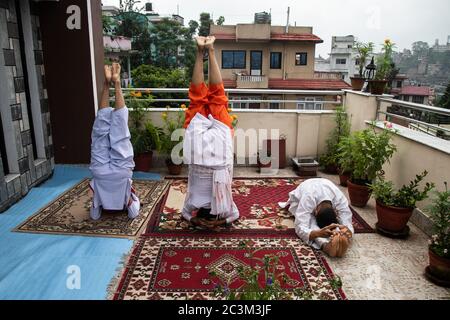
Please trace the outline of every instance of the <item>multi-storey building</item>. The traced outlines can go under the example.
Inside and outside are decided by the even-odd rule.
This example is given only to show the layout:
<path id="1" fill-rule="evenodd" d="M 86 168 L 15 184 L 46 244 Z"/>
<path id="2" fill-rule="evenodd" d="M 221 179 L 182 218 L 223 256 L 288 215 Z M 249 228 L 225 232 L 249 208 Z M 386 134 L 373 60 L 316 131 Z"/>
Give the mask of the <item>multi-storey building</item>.
<path id="1" fill-rule="evenodd" d="M 221 68 L 225 86 L 229 88 L 320 90 L 340 90 L 350 87 L 343 80 L 330 76 L 314 73 L 315 45 L 324 41 L 313 34 L 313 27 L 294 27 L 272 26 L 269 18 L 266 23 L 260 23 L 229 25 L 222 26 L 216 25 L 211 26 L 210 34 L 216 37 L 215 53 Z M 234 108 L 309 109 L 318 109 L 333 108 L 333 106 L 322 103 L 326 99 L 332 99 L 333 97 L 326 98 L 318 93 L 314 95 L 283 95 L 272 93 L 245 95 L 239 94 L 229 95 L 236 100 L 242 100 L 243 102 L 232 103 Z M 270 103 L 250 102 L 254 100 L 268 99 L 273 100 L 288 100 L 297 102 L 284 102 Z"/>

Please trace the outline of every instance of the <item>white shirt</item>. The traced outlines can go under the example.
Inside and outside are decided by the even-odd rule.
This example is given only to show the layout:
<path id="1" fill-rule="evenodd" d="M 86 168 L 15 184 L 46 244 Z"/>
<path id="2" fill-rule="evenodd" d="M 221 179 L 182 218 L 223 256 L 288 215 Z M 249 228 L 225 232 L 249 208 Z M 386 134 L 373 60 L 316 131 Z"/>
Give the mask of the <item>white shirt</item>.
<path id="1" fill-rule="evenodd" d="M 354 234 L 354 229 L 352 223 L 352 213 L 349 207 L 348 201 L 345 196 L 334 183 L 327 179 L 321 178 L 309 179 L 300 184 L 296 189 L 289 193 L 289 200 L 284 203 L 278 203 L 283 209 L 289 205 L 289 211 L 295 216 L 295 230 L 298 236 L 306 243 L 319 250 L 325 244 L 329 242 L 329 238 L 316 238 L 313 242 L 309 238 L 311 231 L 316 230 L 320 230 L 313 212 L 319 204 L 324 201 L 331 201 L 333 209 L 336 211 L 338 223 L 346 226 Z"/>
<path id="2" fill-rule="evenodd" d="M 192 216 L 192 212 L 201 208 L 211 208 L 211 214 L 219 217 L 225 219 L 227 223 L 231 223 L 239 218 L 239 212 L 235 204 L 232 199 L 232 192 L 231 188 L 233 164 L 233 149 L 232 138 L 230 130 L 226 125 L 210 116 L 206 118 L 198 112 L 191 121 L 185 132 L 183 143 L 183 151 L 184 163 L 189 164 L 188 190 L 182 212 L 183 217 L 190 222 Z"/>
<path id="3" fill-rule="evenodd" d="M 138 198 L 132 187 L 132 171 L 134 167 L 133 155 L 133 149 L 130 140 L 130 134 L 128 126 L 128 110 L 126 107 L 115 110 L 109 107 L 100 109 L 94 122 L 92 133 L 91 156 L 90 170 L 93 177 L 90 183 L 90 186 L 93 192 L 93 203 L 91 209 L 91 218 L 95 220 L 100 218 L 101 214 L 101 208 L 108 210 L 122 210 L 126 207 L 129 218 L 134 218 L 139 214 L 140 203 Z"/>

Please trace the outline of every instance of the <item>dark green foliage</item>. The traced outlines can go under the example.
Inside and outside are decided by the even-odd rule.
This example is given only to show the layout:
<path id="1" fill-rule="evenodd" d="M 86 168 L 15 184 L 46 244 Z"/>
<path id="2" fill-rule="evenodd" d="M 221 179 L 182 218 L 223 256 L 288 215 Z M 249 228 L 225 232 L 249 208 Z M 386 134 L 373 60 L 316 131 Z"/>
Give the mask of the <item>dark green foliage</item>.
<path id="1" fill-rule="evenodd" d="M 351 173 L 352 182 L 372 182 L 380 173 L 384 164 L 390 159 L 396 150 L 396 146 L 390 142 L 394 131 L 386 129 L 377 134 L 374 129 L 364 129 L 366 130 L 353 132 L 350 136 L 343 138 L 339 146 L 339 164 L 341 169 Z"/>
<path id="2" fill-rule="evenodd" d="M 348 136 L 350 133 L 350 123 L 344 108 L 341 106 L 336 109 L 336 114 L 335 121 L 336 125 L 334 129 L 331 133 L 327 140 L 327 153 L 320 157 L 320 164 L 323 166 L 333 165 L 337 165 L 339 161 L 339 144 L 343 138 Z"/>
<path id="3" fill-rule="evenodd" d="M 427 210 L 430 214 L 433 222 L 433 228 L 434 234 L 431 239 L 430 244 L 430 248 L 433 252 L 439 256 L 449 259 L 450 257 L 450 192 L 447 187 L 447 183 L 445 183 L 445 191 L 440 192 L 436 191 L 432 204 Z"/>
<path id="4" fill-rule="evenodd" d="M 416 202 L 426 199 L 428 194 L 434 187 L 434 183 L 426 183 L 422 190 L 419 190 L 419 185 L 428 173 L 426 170 L 424 172 L 416 176 L 414 180 L 410 181 L 409 185 L 404 185 L 395 192 L 393 183 L 390 181 L 386 181 L 382 178 L 377 179 L 370 187 L 376 199 L 386 206 L 390 206 L 402 208 L 415 208 Z"/>

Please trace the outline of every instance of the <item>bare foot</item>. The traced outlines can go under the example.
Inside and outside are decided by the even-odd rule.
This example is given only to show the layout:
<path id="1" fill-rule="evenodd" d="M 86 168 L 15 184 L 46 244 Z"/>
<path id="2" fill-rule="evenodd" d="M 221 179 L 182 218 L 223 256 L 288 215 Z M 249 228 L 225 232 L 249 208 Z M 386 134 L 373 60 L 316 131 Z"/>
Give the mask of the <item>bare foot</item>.
<path id="1" fill-rule="evenodd" d="M 121 67 L 119 63 L 113 63 L 112 66 L 112 71 L 111 80 L 115 83 L 120 83 L 120 77 Z"/>
<path id="2" fill-rule="evenodd" d="M 111 82 L 112 72 L 111 66 L 109 65 L 105 65 L 104 67 L 105 83 L 106 84 L 109 86 Z"/>
<path id="3" fill-rule="evenodd" d="M 208 36 L 207 38 L 206 36 L 205 47 L 206 49 L 210 50 L 214 49 L 213 45 L 216 39 L 215 36 Z"/>
<path id="4" fill-rule="evenodd" d="M 206 38 L 202 36 L 198 36 L 197 38 L 196 36 L 196 40 L 199 51 L 203 51 L 205 47 L 205 44 Z"/>

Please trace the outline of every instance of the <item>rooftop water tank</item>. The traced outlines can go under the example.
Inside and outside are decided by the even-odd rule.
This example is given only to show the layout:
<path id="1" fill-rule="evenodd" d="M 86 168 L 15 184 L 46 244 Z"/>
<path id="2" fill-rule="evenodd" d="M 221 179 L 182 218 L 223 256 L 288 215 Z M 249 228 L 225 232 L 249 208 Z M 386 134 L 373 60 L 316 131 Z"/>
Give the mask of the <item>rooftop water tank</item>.
<path id="1" fill-rule="evenodd" d="M 265 12 L 258 12 L 260 13 L 255 13 L 255 23 L 260 24 L 270 24 L 271 22 L 271 16 L 269 13 Z"/>

